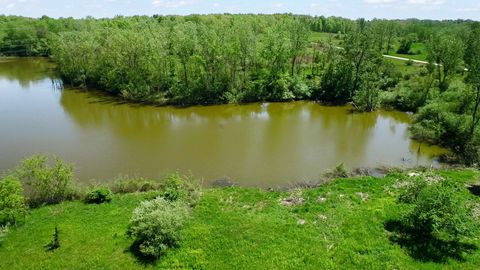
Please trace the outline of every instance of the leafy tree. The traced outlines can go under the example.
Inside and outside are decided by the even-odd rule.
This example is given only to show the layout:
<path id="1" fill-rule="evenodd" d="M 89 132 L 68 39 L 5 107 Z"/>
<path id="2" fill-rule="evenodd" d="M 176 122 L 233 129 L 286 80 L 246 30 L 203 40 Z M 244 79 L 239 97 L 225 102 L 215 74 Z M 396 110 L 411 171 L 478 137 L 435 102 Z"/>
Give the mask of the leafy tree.
<path id="1" fill-rule="evenodd" d="M 415 117 L 414 123 L 411 128 L 413 136 L 418 139 L 429 142 L 446 146 L 453 150 L 458 156 L 463 163 L 472 164 L 478 161 L 478 152 L 475 141 L 476 139 L 471 137 L 469 131 L 471 122 L 473 95 L 471 88 L 461 82 L 457 81 L 450 85 L 449 89 L 439 95 L 419 110 Z"/>
<path id="2" fill-rule="evenodd" d="M 361 80 L 362 83 L 359 88 L 356 92 L 353 98 L 354 103 L 357 108 L 361 111 L 374 111 L 378 106 L 380 102 L 380 96 L 379 81 L 378 74 L 375 73 L 376 66 L 370 66 L 366 69 L 369 69 L 363 76 Z"/>
<path id="3" fill-rule="evenodd" d="M 437 69 L 437 73 L 439 88 L 443 91 L 448 90 L 449 81 L 450 77 L 454 74 L 461 63 L 463 54 L 463 45 L 457 37 L 443 34 L 439 34 L 432 37 L 427 45 L 428 53 L 428 60 L 432 65 L 436 65 Z"/>
<path id="4" fill-rule="evenodd" d="M 465 53 L 465 63 L 468 70 L 466 78 L 466 82 L 471 85 L 473 100 L 472 108 L 471 113 L 471 118 L 469 132 L 469 136 L 473 137 L 476 130 L 480 121 L 480 114 L 479 110 L 480 104 L 480 37 L 480 24 L 476 23 L 473 27 L 467 43 L 467 47 Z"/>
<path id="5" fill-rule="evenodd" d="M 26 212 L 26 207 L 25 200 L 23 196 L 23 189 L 20 181 L 13 176 L 9 175 L 0 180 L 0 226 L 11 224 L 13 225 L 17 224 L 18 221 L 25 216 Z"/>
<path id="6" fill-rule="evenodd" d="M 298 19 L 295 19 L 291 21 L 289 29 L 290 37 L 291 48 L 290 53 L 290 58 L 292 59 L 291 74 L 292 78 L 295 74 L 295 67 L 298 58 L 303 51 L 307 45 L 309 34 L 308 30 L 305 24 Z"/>
<path id="7" fill-rule="evenodd" d="M 410 54 L 411 47 L 413 44 L 417 39 L 416 35 L 414 34 L 410 34 L 408 35 L 402 39 L 398 51 L 397 49 L 397 53 L 402 54 Z"/>
<path id="8" fill-rule="evenodd" d="M 25 187 L 25 192 L 27 200 L 29 206 L 36 207 L 46 204 L 54 204 L 72 197 L 71 183 L 73 178 L 73 167 L 56 158 L 53 166 L 49 166 L 47 156 L 35 155 L 25 159 L 15 168 L 13 174 Z"/>

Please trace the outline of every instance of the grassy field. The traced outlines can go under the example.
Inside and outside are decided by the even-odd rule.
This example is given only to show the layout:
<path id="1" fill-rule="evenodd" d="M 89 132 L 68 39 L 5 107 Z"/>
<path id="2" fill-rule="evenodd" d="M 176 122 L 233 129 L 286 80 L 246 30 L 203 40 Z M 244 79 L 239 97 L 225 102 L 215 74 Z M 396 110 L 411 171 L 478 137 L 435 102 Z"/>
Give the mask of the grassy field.
<path id="1" fill-rule="evenodd" d="M 412 48 L 411 46 L 410 52 L 412 52 L 415 54 L 399 54 L 395 52 L 398 50 L 399 44 L 396 44 L 392 50 L 390 51 L 389 55 L 406 58 L 410 59 L 423 61 L 427 61 L 427 49 L 425 44 L 423 43 L 413 43 Z"/>
<path id="2" fill-rule="evenodd" d="M 420 67 L 425 66 L 425 65 L 417 63 L 413 63 L 410 65 L 406 64 L 409 62 L 405 61 L 396 59 L 387 58 L 384 60 L 391 62 L 395 67 L 398 71 L 400 71 L 403 75 L 408 74 L 409 74 L 413 75 L 418 73 L 420 68 Z"/>
<path id="3" fill-rule="evenodd" d="M 388 54 L 389 55 L 406 58 L 410 59 L 423 61 L 427 61 L 427 49 L 425 44 L 420 42 L 413 43 L 410 51 L 414 54 L 400 54 L 396 53 L 400 45 L 398 41 L 391 46 L 393 47 Z M 337 34 L 330 33 L 316 32 L 311 32 L 309 38 L 309 42 L 321 42 L 334 45 L 335 46 L 341 46 L 342 42 L 342 36 Z"/>
<path id="4" fill-rule="evenodd" d="M 420 54 L 416 54 L 412 55 L 408 54 L 400 54 L 396 53 L 399 45 L 398 43 L 393 45 L 393 48 L 388 55 L 400 57 L 410 59 L 423 61 L 427 61 L 426 49 L 425 44 L 421 43 L 413 43 L 411 50 L 413 52 L 420 52 Z M 342 37 L 337 34 L 329 33 L 311 32 L 309 37 L 309 41 L 313 43 L 321 42 L 327 44 L 331 44 L 335 46 L 341 47 L 342 43 Z M 407 62 L 403 60 L 393 59 L 388 58 L 385 60 L 392 62 L 397 69 L 399 71 L 403 74 L 413 74 L 417 72 L 421 64 L 416 63 L 412 65 L 407 65 Z M 308 53 L 312 54 L 312 49 L 308 48 Z"/>
<path id="5" fill-rule="evenodd" d="M 129 250 L 132 241 L 124 234 L 133 209 L 143 200 L 154 197 L 155 193 L 140 193 L 124 195 L 116 195 L 111 203 L 95 205 L 74 201 L 32 210 L 23 225 L 11 230 L 0 247 L 0 269 L 210 269 L 478 269 L 480 264 L 480 250 L 462 254 L 463 259 L 450 259 L 443 263 L 421 257 L 416 246 L 402 246 L 390 240 L 391 233 L 385 229 L 385 223 L 398 217 L 402 209 L 396 202 L 396 198 L 408 176 L 402 173 L 393 173 L 382 179 L 367 177 L 337 180 L 317 188 L 288 191 L 272 191 L 235 187 L 206 189 L 200 203 L 194 210 L 192 218 L 183 232 L 181 247 L 171 250 L 154 263 L 146 263 L 138 260 Z M 437 173 L 443 178 L 467 183 L 476 182 L 480 174 L 474 170 L 452 170 Z M 55 225 L 59 227 L 61 247 L 54 251 L 46 251 L 44 246 L 51 241 Z M 480 197 L 473 195 L 466 189 L 459 191 L 465 199 L 480 204 Z M 480 247 L 480 239 L 476 237 L 464 241 Z M 296 204 L 284 198 L 295 198 Z"/>
<path id="6" fill-rule="evenodd" d="M 329 44 L 332 44 L 336 46 L 340 46 L 342 41 L 342 36 L 338 34 L 329 33 L 319 32 L 310 32 L 309 41 L 312 42 L 321 42 Z"/>

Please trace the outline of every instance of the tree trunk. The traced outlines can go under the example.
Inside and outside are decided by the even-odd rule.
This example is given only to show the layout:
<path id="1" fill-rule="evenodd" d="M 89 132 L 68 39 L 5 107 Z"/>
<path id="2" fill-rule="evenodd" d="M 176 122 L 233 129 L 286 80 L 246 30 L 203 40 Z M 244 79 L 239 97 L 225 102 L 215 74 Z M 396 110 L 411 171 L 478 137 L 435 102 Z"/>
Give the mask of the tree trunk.
<path id="1" fill-rule="evenodd" d="M 295 65 L 297 58 L 297 56 L 295 55 L 292 60 L 291 76 L 292 76 L 293 78 L 295 69 Z"/>

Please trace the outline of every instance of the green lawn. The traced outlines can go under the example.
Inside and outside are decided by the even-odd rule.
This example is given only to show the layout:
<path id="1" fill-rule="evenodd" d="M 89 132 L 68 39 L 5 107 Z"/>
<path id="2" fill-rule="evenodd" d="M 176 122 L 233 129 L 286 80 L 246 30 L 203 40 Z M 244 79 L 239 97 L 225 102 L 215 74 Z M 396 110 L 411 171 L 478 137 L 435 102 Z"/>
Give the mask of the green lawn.
<path id="1" fill-rule="evenodd" d="M 144 199 L 152 198 L 154 194 L 142 194 L 116 195 L 111 203 L 99 205 L 88 205 L 81 202 L 68 202 L 31 211 L 23 225 L 10 231 L 0 248 L 0 269 L 141 269 L 145 268 L 168 269 L 176 268 L 181 269 L 477 269 L 480 264 L 480 250 L 464 256 L 464 261 L 451 259 L 445 264 L 436 262 L 415 260 L 413 254 L 409 255 L 408 250 L 389 240 L 390 233 L 383 227 L 386 221 L 397 218 L 402 208 L 395 202 L 402 183 L 410 178 L 404 174 L 397 173 L 381 179 L 367 177 L 337 180 L 318 188 L 289 191 L 271 191 L 249 188 L 218 188 L 206 189 L 200 203 L 194 210 L 192 218 L 184 230 L 180 248 L 171 250 L 153 264 L 141 263 L 128 251 L 132 241 L 125 236 L 126 228 L 133 209 Z M 480 174 L 473 170 L 438 172 L 443 177 L 463 182 L 475 182 Z M 54 251 L 45 251 L 44 247 L 52 238 L 55 224 L 59 226 L 61 247 Z M 280 203 L 282 199 L 290 196 L 305 199 L 302 204 L 287 206 Z M 466 189 L 460 191 L 465 199 L 480 203 L 480 198 L 473 195 Z M 476 237 L 466 241 L 480 246 L 480 240 Z"/>
<path id="2" fill-rule="evenodd" d="M 389 58 L 385 58 L 385 61 L 391 62 L 395 67 L 395 68 L 403 74 L 412 74 L 410 75 L 417 74 L 418 72 L 420 67 L 424 66 L 424 64 L 414 63 L 413 63 L 410 65 L 407 64 L 407 61 Z"/>
<path id="3" fill-rule="evenodd" d="M 423 61 L 427 61 L 427 49 L 425 44 L 423 43 L 413 43 L 413 44 L 410 50 L 413 54 L 400 54 L 396 53 L 398 49 L 399 45 L 399 44 L 394 45 L 394 47 L 389 53 L 389 55 L 406 58 L 410 59 Z"/>
<path id="4" fill-rule="evenodd" d="M 332 44 L 336 46 L 340 46 L 342 41 L 342 39 L 341 35 L 331 33 L 317 32 L 310 32 L 309 39 L 310 42 L 318 42 L 320 41 L 326 43 Z"/>

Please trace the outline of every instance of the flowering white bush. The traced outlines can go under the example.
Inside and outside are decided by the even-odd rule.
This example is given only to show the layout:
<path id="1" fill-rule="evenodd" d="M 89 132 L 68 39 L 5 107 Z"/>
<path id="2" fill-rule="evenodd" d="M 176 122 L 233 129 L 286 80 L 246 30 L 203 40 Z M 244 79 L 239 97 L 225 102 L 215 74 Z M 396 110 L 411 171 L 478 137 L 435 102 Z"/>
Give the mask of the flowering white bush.
<path id="1" fill-rule="evenodd" d="M 141 205 L 134 210 L 130 223 L 128 233 L 130 236 L 135 238 L 135 244 L 142 256 L 158 258 L 167 248 L 177 246 L 180 239 L 180 232 L 189 216 L 189 207 L 183 201 L 168 201 L 160 197 L 153 200 L 141 202 Z"/>

